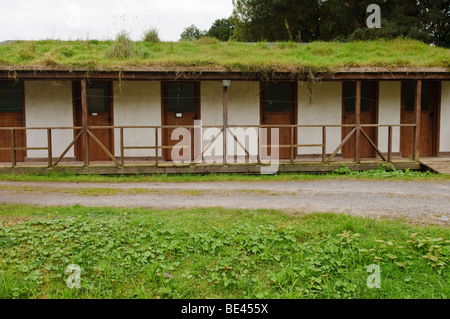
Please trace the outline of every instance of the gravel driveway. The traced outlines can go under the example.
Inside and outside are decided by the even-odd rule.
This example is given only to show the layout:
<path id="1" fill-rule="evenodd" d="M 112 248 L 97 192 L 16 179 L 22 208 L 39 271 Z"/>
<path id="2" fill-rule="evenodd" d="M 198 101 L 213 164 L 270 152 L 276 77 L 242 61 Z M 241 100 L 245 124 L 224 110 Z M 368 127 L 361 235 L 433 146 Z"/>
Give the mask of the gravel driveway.
<path id="1" fill-rule="evenodd" d="M 29 204 L 44 206 L 70 206 L 78 204 L 85 206 L 136 207 L 144 207 L 158 209 L 169 209 L 211 207 L 219 207 L 237 209 L 280 209 L 292 214 L 299 214 L 315 212 L 330 212 L 377 218 L 403 218 L 422 224 L 437 224 L 448 226 L 450 215 L 450 181 L 399 181 L 321 180 L 319 181 L 270 182 L 213 182 L 191 183 L 59 183 L 35 182 L 18 182 L 0 181 L 0 203 Z M 101 191 L 115 190 L 113 195 L 101 192 Z M 96 196 L 89 194 L 99 189 Z M 76 192 L 82 190 L 82 194 Z"/>

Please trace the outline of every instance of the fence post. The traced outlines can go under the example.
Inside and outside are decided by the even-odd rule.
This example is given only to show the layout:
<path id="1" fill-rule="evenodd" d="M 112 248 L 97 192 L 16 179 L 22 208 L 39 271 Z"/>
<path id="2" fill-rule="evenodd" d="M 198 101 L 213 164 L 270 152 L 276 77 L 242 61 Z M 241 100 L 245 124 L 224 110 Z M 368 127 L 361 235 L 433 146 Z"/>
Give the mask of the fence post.
<path id="1" fill-rule="evenodd" d="M 120 144 L 121 160 L 121 165 L 123 168 L 124 164 L 124 130 L 122 126 L 120 129 Z"/>
<path id="2" fill-rule="evenodd" d="M 326 136 L 326 126 L 323 126 L 322 129 L 322 145 L 323 143 L 322 150 L 322 163 L 325 164 L 326 162 L 326 143 L 327 139 Z"/>
<path id="3" fill-rule="evenodd" d="M 415 113 L 416 119 L 415 136 L 414 149 L 414 159 L 415 161 L 419 161 L 420 157 L 420 142 L 421 120 L 421 111 L 422 105 L 421 107 L 422 87 L 422 81 L 418 79 L 417 83 L 416 94 Z"/>
<path id="4" fill-rule="evenodd" d="M 294 128 L 292 125 L 291 130 L 291 137 L 290 141 L 291 145 L 291 164 L 294 164 L 294 140 L 295 142 L 294 137 Z"/>
<path id="5" fill-rule="evenodd" d="M 355 146 L 355 162 L 360 165 L 360 151 L 361 129 L 361 81 L 359 80 L 357 81 L 356 90 L 356 100 L 355 111 L 356 121 L 355 119 L 356 125 Z"/>
<path id="6" fill-rule="evenodd" d="M 47 136 L 48 154 L 48 166 L 50 169 L 53 165 L 52 144 L 52 134 L 51 129 L 47 129 Z"/>
<path id="7" fill-rule="evenodd" d="M 227 165 L 227 136 L 228 128 L 227 130 L 228 124 L 228 87 L 224 80 L 223 91 L 223 165 Z"/>
<path id="8" fill-rule="evenodd" d="M 85 152 L 84 161 L 84 167 L 88 167 L 89 165 L 89 145 L 88 126 L 87 128 L 88 122 L 88 115 L 87 94 L 87 86 L 86 79 L 82 79 L 84 80 L 81 80 L 81 95 L 82 115 L 83 137 L 83 143 Z"/>
<path id="9" fill-rule="evenodd" d="M 15 167 L 17 163 L 16 162 L 16 151 L 15 134 L 16 129 L 12 129 L 11 132 L 11 140 L 12 162 L 12 168 L 14 168 Z"/>
<path id="10" fill-rule="evenodd" d="M 388 163 L 392 163 L 392 130 L 393 130 L 392 126 L 389 126 L 388 129 Z"/>
<path id="11" fill-rule="evenodd" d="M 159 134 L 158 134 L 159 132 L 157 127 L 155 127 L 155 146 L 156 144 L 155 151 L 156 167 L 160 166 L 159 165 Z"/>

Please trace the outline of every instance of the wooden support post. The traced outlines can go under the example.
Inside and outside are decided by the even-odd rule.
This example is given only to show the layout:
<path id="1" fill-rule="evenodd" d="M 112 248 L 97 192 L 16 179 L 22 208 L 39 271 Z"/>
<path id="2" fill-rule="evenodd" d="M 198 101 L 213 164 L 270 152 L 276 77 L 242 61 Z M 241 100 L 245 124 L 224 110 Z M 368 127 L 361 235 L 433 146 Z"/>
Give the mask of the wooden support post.
<path id="1" fill-rule="evenodd" d="M 89 165 L 89 146 L 88 125 L 88 117 L 87 88 L 87 84 L 85 79 L 84 79 L 82 80 L 81 81 L 81 94 L 82 116 L 83 137 L 84 153 L 84 167 L 88 167 Z"/>
<path id="2" fill-rule="evenodd" d="M 16 162 L 17 155 L 16 146 L 15 134 L 16 130 L 14 129 L 13 129 L 11 131 L 11 142 L 12 160 L 12 168 L 14 168 L 15 167 L 17 163 Z"/>
<path id="3" fill-rule="evenodd" d="M 322 163 L 325 164 L 326 162 L 326 145 L 327 141 L 326 132 L 326 126 L 323 126 L 322 131 Z"/>
<path id="4" fill-rule="evenodd" d="M 356 132 L 355 139 L 355 162 L 360 165 L 360 153 L 361 131 L 361 81 L 359 80 L 356 85 L 356 95 L 355 116 Z"/>
<path id="5" fill-rule="evenodd" d="M 295 142 L 294 137 L 294 127 L 291 127 L 291 137 L 290 141 L 291 149 L 291 164 L 294 164 L 294 140 Z"/>
<path id="6" fill-rule="evenodd" d="M 423 81 L 419 80 L 417 81 L 416 96 L 415 111 L 416 121 L 415 133 L 414 150 L 414 159 L 417 163 L 418 162 L 420 158 L 420 143 L 421 121 L 421 113 L 422 105 L 421 107 L 422 91 L 422 82 Z"/>
<path id="7" fill-rule="evenodd" d="M 121 160 L 121 166 L 124 166 L 124 131 L 123 127 L 121 128 L 120 129 L 120 144 Z"/>
<path id="8" fill-rule="evenodd" d="M 158 134 L 159 132 L 157 127 L 155 127 L 155 151 L 156 167 L 160 166 L 159 165 L 159 134 Z"/>
<path id="9" fill-rule="evenodd" d="M 228 122 L 228 86 L 224 85 L 223 86 L 223 164 L 226 165 L 227 163 L 227 142 Z"/>
<path id="10" fill-rule="evenodd" d="M 53 158 L 52 151 L 52 133 L 51 129 L 47 129 L 47 136 L 48 154 L 48 166 L 50 169 L 53 165 L 53 161 L 52 156 Z"/>
<path id="11" fill-rule="evenodd" d="M 261 165 L 261 155 L 260 138 L 261 130 L 259 126 L 257 129 L 257 159 L 258 165 Z"/>
<path id="12" fill-rule="evenodd" d="M 388 129 L 388 162 L 391 163 L 392 163 L 392 138 L 393 130 L 392 126 L 389 126 Z"/>

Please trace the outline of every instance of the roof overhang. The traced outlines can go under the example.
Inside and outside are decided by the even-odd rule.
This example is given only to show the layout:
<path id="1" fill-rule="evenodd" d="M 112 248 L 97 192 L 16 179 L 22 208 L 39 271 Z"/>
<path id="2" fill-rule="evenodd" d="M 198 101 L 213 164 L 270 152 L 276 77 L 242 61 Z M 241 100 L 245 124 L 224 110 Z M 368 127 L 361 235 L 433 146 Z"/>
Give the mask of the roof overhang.
<path id="1" fill-rule="evenodd" d="M 193 80 L 214 81 L 229 80 L 252 81 L 303 81 L 311 79 L 320 81 L 347 80 L 381 80 L 385 81 L 396 80 L 450 80 L 450 73 L 448 68 L 372 68 L 367 67 L 359 68 L 341 68 L 328 71 L 318 71 L 312 72 L 307 69 L 303 72 L 248 72 L 213 69 L 188 68 L 172 69 L 137 68 L 125 68 L 113 70 L 103 69 L 90 70 L 84 69 L 58 69 L 46 67 L 42 68 L 21 68 L 0 66 L 0 79 L 27 80 L 79 80 L 88 78 L 94 80 L 108 80 L 173 81 Z"/>

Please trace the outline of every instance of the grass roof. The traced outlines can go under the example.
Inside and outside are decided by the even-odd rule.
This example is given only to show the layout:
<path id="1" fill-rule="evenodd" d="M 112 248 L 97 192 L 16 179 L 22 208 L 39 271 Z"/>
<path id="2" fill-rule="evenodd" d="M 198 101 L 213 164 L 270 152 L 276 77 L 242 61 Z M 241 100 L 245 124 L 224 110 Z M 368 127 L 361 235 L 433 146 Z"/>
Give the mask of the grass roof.
<path id="1" fill-rule="evenodd" d="M 126 68 L 165 70 L 174 70 L 186 68 L 208 71 L 230 71 L 253 72 L 267 71 L 284 72 L 296 72 L 307 69 L 315 71 L 331 71 L 338 68 L 373 67 L 398 68 L 418 68 L 439 67 L 448 69 L 450 64 L 450 49 L 433 47 L 418 41 L 401 39 L 343 43 L 329 42 L 314 42 L 309 44 L 287 43 L 256 43 L 220 42 L 211 38 L 204 38 L 193 42 L 159 43 L 135 42 L 122 43 L 117 41 L 61 41 L 55 40 L 33 41 L 13 41 L 0 45 L 0 67 L 20 70 L 25 69 L 104 70 L 116 71 Z"/>

